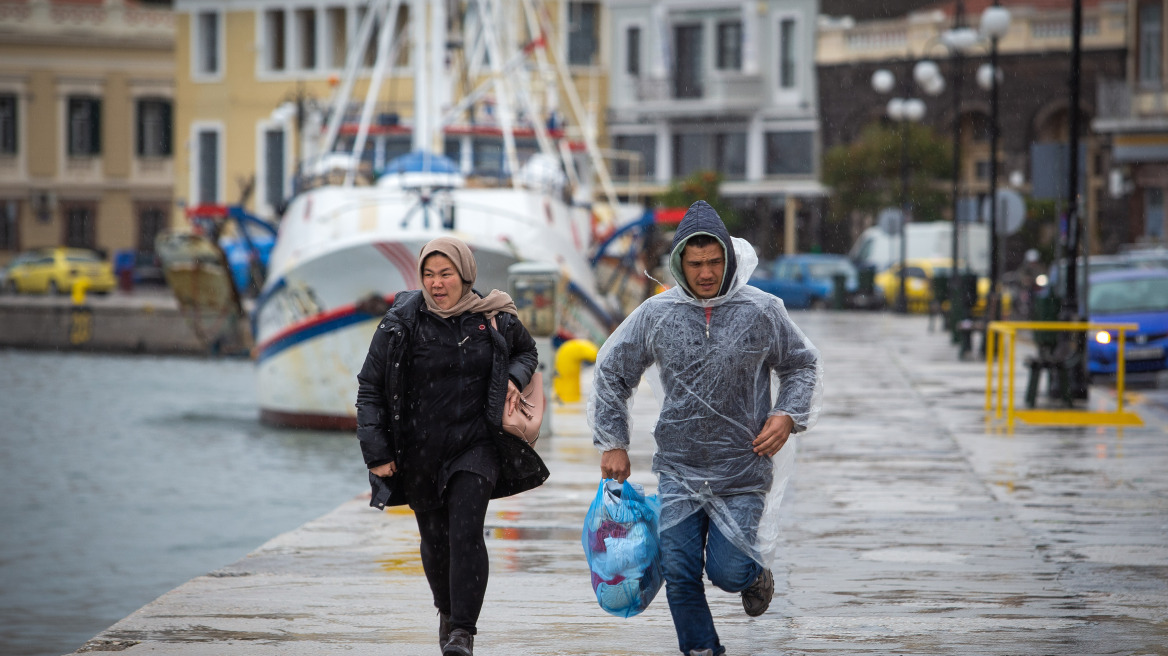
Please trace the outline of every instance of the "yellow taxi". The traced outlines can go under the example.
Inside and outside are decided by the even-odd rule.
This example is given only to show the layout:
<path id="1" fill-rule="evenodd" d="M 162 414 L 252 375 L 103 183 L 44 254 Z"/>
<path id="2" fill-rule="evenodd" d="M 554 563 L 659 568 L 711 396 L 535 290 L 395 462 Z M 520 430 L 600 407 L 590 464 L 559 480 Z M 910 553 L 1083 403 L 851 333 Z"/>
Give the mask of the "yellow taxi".
<path id="1" fill-rule="evenodd" d="M 6 283 L 7 291 L 14 293 L 39 293 L 60 294 L 71 293 L 78 281 L 85 281 L 87 291 L 103 294 L 112 290 L 116 283 L 111 264 L 94 251 L 86 249 L 57 247 L 36 250 L 18 254 L 9 267 Z"/>
<path id="2" fill-rule="evenodd" d="M 930 258 L 928 259 L 910 259 L 905 261 L 905 292 L 907 307 L 910 312 L 928 313 L 933 299 L 933 279 L 936 274 L 949 275 L 952 261 L 948 258 Z M 888 307 L 895 307 L 899 294 L 900 262 L 894 262 L 889 268 L 876 275 L 873 282 L 884 291 Z M 979 276 L 977 283 L 977 300 L 971 312 L 975 317 L 984 314 L 990 284 L 988 277 Z M 1008 292 L 1004 292 L 1002 300 L 1002 316 L 1008 316 L 1011 305 L 1011 299 Z M 947 305 L 940 310 L 948 310 Z"/>

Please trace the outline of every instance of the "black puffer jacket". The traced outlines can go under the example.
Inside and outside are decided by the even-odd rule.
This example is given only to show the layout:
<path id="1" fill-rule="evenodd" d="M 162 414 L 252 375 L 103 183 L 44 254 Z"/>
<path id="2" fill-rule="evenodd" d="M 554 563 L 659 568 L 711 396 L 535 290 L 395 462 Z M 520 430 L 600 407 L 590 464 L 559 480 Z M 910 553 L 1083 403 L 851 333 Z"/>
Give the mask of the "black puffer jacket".
<path id="1" fill-rule="evenodd" d="M 365 362 L 358 376 L 357 412 L 358 426 L 357 433 L 365 463 L 370 467 L 394 460 L 401 461 L 402 445 L 409 439 L 403 414 L 405 407 L 407 373 L 411 360 L 411 340 L 424 300 L 421 291 L 400 292 L 374 334 Z M 487 424 L 493 436 L 501 469 L 491 498 L 508 496 L 539 486 L 548 478 L 549 472 L 539 455 L 522 440 L 504 433 L 501 427 L 508 380 L 513 380 L 520 389 L 529 382 L 538 362 L 536 344 L 514 314 L 500 313 L 496 316 L 497 330 L 491 330 L 494 351 L 487 397 Z M 372 490 L 371 507 L 406 504 L 405 492 L 400 488 L 401 476 L 379 477 L 370 473 L 369 478 Z"/>

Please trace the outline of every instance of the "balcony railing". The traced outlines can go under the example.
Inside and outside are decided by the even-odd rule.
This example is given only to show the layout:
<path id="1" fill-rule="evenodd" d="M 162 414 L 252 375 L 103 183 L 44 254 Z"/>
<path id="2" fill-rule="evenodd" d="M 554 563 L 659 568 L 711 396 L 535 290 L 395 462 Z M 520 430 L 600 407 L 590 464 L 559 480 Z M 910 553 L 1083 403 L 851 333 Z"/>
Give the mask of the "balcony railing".
<path id="1" fill-rule="evenodd" d="M 730 72 L 722 72 L 708 77 L 699 84 L 687 88 L 687 92 L 679 94 L 672 80 L 665 78 L 642 77 L 637 80 L 636 89 L 637 109 L 657 113 L 685 114 L 696 111 L 720 110 L 750 110 L 760 108 L 764 103 L 764 85 L 761 75 Z"/>
<path id="2" fill-rule="evenodd" d="M 1157 119 L 1162 120 L 1168 118 L 1168 91 L 1159 83 L 1147 84 L 1136 81 L 1110 79 L 1097 82 L 1096 112 L 1098 120 L 1109 121 L 1130 119 L 1137 120 Z"/>

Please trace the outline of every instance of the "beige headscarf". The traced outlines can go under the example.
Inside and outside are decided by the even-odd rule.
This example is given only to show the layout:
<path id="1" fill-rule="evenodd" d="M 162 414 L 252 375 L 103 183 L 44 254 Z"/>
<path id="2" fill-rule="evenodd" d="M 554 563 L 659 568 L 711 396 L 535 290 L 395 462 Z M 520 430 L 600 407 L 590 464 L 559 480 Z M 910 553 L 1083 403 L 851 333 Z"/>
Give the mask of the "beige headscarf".
<path id="1" fill-rule="evenodd" d="M 482 312 L 488 320 L 500 312 L 506 312 L 517 316 L 517 308 L 508 293 L 493 289 L 486 297 L 480 297 L 471 291 L 474 282 L 477 276 L 477 264 L 468 245 L 461 240 L 453 237 L 439 237 L 426 244 L 421 250 L 418 262 L 419 280 L 424 280 L 423 269 L 426 258 L 431 254 L 438 253 L 450 259 L 456 268 L 463 282 L 462 297 L 449 309 L 443 310 L 437 306 L 429 291 L 423 283 L 422 288 L 427 307 L 433 314 L 443 318 L 460 315 L 467 312 Z"/>

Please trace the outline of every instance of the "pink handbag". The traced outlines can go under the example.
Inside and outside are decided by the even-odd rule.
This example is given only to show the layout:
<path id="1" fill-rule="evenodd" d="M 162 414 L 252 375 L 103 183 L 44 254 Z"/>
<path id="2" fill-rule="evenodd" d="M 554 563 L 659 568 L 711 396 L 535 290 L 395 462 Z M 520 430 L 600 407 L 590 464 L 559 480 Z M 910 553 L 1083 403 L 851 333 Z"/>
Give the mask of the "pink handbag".
<path id="1" fill-rule="evenodd" d="M 502 422 L 503 429 L 508 433 L 521 439 L 529 445 L 534 445 L 538 439 L 545 409 L 545 401 L 542 377 L 542 372 L 536 371 L 532 376 L 529 382 L 520 392 L 520 399 L 515 410 L 509 413 L 505 407 Z M 493 328 L 497 329 L 497 323 L 492 316 L 491 323 Z"/>
<path id="2" fill-rule="evenodd" d="M 535 372 L 532 376 L 530 382 L 521 390 L 520 399 L 515 411 L 508 413 L 505 408 L 502 426 L 506 432 L 525 441 L 529 445 L 534 445 L 538 438 L 545 408 L 545 401 L 541 372 Z"/>

